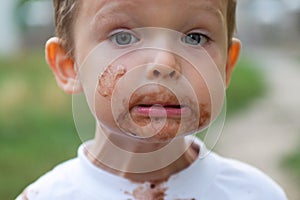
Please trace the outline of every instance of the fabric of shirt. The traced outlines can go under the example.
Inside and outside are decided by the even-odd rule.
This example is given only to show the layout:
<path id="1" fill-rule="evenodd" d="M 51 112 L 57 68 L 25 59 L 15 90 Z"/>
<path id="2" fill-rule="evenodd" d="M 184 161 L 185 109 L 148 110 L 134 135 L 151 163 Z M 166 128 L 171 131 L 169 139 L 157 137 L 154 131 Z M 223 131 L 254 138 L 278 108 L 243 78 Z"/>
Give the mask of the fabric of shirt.
<path id="1" fill-rule="evenodd" d="M 200 146 L 200 151 L 199 158 L 188 167 L 178 173 L 173 175 L 165 182 L 158 185 L 154 185 L 150 183 L 135 183 L 125 178 L 115 175 L 109 173 L 96 166 L 88 160 L 84 152 L 84 147 L 92 142 L 87 142 L 81 145 L 78 150 L 78 157 L 63 163 L 57 166 L 52 170 L 41 177 L 35 182 L 27 187 L 24 193 L 18 196 L 17 200 L 98 200 L 159 200 L 163 199 L 168 200 L 287 200 L 286 196 L 282 189 L 272 180 L 262 172 L 255 168 L 239 161 L 224 158 L 212 152 L 203 158 L 200 156 L 207 153 L 205 146 L 201 141 L 197 140 L 197 142 Z"/>

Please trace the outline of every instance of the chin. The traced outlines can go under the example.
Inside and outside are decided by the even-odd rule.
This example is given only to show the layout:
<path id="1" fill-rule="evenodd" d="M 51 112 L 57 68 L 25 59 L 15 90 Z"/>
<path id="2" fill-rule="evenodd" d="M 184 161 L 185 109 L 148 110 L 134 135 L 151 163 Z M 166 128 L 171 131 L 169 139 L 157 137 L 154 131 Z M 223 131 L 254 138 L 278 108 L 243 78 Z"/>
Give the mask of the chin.
<path id="1" fill-rule="evenodd" d="M 191 120 L 186 121 L 182 122 L 179 120 L 169 119 L 163 120 L 161 118 L 161 127 L 159 121 L 160 120 L 154 122 L 149 119 L 138 123 L 138 122 L 125 123 L 120 126 L 124 134 L 128 136 L 144 142 L 155 143 L 164 143 L 169 142 L 174 139 L 182 137 L 186 135 L 194 133 L 199 130 L 198 122 Z"/>

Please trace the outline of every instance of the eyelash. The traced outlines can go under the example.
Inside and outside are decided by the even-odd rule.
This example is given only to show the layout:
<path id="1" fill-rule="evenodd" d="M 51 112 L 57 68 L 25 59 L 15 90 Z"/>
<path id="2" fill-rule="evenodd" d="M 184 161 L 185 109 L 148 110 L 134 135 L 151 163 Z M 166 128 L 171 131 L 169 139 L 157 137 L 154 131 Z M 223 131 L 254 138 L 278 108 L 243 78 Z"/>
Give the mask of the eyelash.
<path id="1" fill-rule="evenodd" d="M 204 46 L 210 42 L 211 41 L 212 41 L 210 37 L 205 34 L 201 33 L 202 32 L 198 32 L 194 31 L 196 32 L 190 32 L 187 34 L 181 39 L 182 41 L 183 42 L 189 45 L 194 46 Z M 200 40 L 198 43 L 195 39 L 190 36 L 191 35 L 193 34 L 197 34 L 197 35 L 201 41 L 202 40 L 205 39 L 204 43 L 202 45 Z M 188 44 L 187 40 L 190 39 L 191 41 L 189 42 L 193 42 L 196 41 L 196 43 L 194 44 Z"/>
<path id="2" fill-rule="evenodd" d="M 119 46 L 127 46 L 129 45 L 137 42 L 141 40 L 136 36 L 135 35 L 134 33 L 130 31 L 125 29 L 121 29 L 121 30 L 114 31 L 109 37 L 110 41 Z M 122 36 L 123 33 L 123 36 L 129 36 L 131 37 L 129 42 L 127 43 L 129 44 L 118 44 L 118 38 L 116 37 L 121 36 Z M 133 39 L 133 43 L 132 41 Z"/>

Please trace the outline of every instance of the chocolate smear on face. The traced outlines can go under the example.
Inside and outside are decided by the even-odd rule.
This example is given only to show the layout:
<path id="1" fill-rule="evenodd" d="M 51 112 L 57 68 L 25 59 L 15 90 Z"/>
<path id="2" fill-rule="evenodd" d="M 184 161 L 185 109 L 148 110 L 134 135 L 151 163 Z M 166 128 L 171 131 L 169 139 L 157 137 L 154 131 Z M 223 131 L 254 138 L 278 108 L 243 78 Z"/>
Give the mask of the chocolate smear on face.
<path id="1" fill-rule="evenodd" d="M 209 107 L 205 104 L 201 104 L 200 107 L 200 116 L 199 127 L 202 127 L 208 124 L 209 123 L 210 123 L 211 114 L 208 110 L 207 112 L 207 107 Z"/>
<path id="2" fill-rule="evenodd" d="M 126 70 L 124 66 L 120 65 L 115 66 L 109 65 L 103 73 L 99 76 L 98 80 L 98 85 L 97 90 L 101 96 L 108 98 L 111 98 L 115 87 L 118 81 L 121 77 L 123 77 L 126 72 Z"/>

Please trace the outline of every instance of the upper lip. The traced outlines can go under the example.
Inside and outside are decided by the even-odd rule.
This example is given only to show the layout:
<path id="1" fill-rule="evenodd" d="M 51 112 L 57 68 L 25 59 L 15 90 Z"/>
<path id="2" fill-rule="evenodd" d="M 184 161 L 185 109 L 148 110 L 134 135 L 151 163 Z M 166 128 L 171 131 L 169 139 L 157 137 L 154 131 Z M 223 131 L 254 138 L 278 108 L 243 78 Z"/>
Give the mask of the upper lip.
<path id="1" fill-rule="evenodd" d="M 165 107 L 181 108 L 189 105 L 188 103 L 181 99 L 179 99 L 169 90 L 165 88 L 157 85 L 155 90 L 151 90 L 151 86 L 146 86 L 144 87 L 139 89 L 132 95 L 130 100 L 129 103 L 129 109 L 131 110 L 133 107 L 138 106 L 143 106 L 147 107 L 147 106 L 151 107 L 152 106 L 159 105 Z"/>

